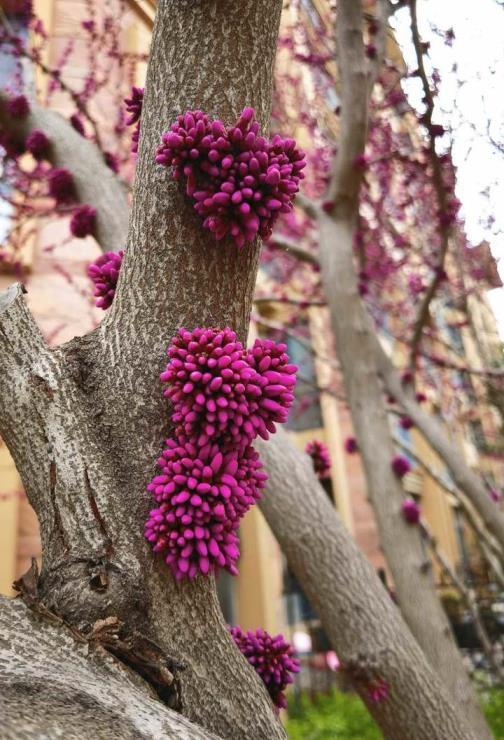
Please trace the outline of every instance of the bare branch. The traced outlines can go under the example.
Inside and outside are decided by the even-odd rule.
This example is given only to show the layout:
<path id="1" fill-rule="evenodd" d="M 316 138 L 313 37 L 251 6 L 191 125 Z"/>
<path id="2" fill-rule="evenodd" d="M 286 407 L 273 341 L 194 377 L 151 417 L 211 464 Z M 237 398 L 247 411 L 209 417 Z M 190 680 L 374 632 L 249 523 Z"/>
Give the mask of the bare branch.
<path id="1" fill-rule="evenodd" d="M 320 618 L 330 641 L 348 674 L 352 679 L 351 665 L 362 677 L 354 685 L 387 738 L 391 740 L 457 740 L 473 736 L 459 713 L 454 710 L 439 680 L 427 663 L 424 655 L 407 630 L 398 610 L 369 564 L 357 548 L 313 472 L 310 460 L 294 449 L 283 432 L 279 431 L 270 441 L 256 443 L 269 475 L 266 494 L 260 504 L 261 511 L 275 534 L 292 570 Z M 366 681 L 381 676 L 390 687 L 389 698 L 383 703 L 372 703 L 366 690 Z"/>

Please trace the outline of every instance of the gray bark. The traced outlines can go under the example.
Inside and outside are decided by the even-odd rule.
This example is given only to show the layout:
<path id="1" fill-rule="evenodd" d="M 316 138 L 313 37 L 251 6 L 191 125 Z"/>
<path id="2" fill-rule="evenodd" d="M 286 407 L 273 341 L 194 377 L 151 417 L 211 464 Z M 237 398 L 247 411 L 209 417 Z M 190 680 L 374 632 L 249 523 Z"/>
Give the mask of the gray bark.
<path id="1" fill-rule="evenodd" d="M 408 525 L 401 514 L 401 505 L 404 495 L 401 483 L 390 468 L 394 450 L 379 372 L 375 333 L 358 291 L 353 252 L 353 241 L 358 214 L 361 171 L 353 163 L 364 150 L 367 134 L 369 83 L 362 32 L 362 11 L 360 5 L 348 0 L 339 0 L 337 32 L 339 74 L 341 82 L 341 129 L 339 146 L 329 192 L 333 205 L 331 213 L 319 210 L 320 254 L 322 281 L 330 310 L 331 320 L 348 402 L 365 472 L 368 494 L 375 513 L 382 547 L 391 570 L 400 607 L 406 621 L 430 662 L 451 692 L 459 710 L 470 723 L 479 738 L 489 738 L 490 734 L 457 647 L 446 615 L 436 593 L 430 563 L 424 552 L 419 529 Z"/>
<path id="2" fill-rule="evenodd" d="M 29 611 L 21 601 L 0 597 L 0 724 L 2 740 L 34 740 L 63 737 L 67 740 L 140 740 L 157 740 L 161 738 L 184 740 L 217 740 L 216 736 L 202 730 L 162 704 L 146 683 L 97 643 L 88 642 L 69 630 L 65 625 Z"/>
<path id="3" fill-rule="evenodd" d="M 271 441 L 256 443 L 269 475 L 266 494 L 260 504 L 261 510 L 278 540 L 291 568 L 321 620 L 326 633 L 350 678 L 355 678 L 354 685 L 386 737 L 392 740 L 444 740 L 484 737 L 470 729 L 458 707 L 454 707 L 452 699 L 410 633 L 399 612 L 369 563 L 358 550 L 314 474 L 309 458 L 298 453 L 280 431 Z M 377 676 L 383 677 L 391 687 L 388 700 L 378 704 L 370 702 L 366 691 L 365 680 Z"/>
<path id="4" fill-rule="evenodd" d="M 263 126 L 269 121 L 273 66 L 281 6 L 280 0 L 249 0 L 232 6 L 224 0 L 164 0 L 159 3 L 147 79 L 140 148 L 128 245 L 114 305 L 97 331 L 52 350 L 45 346 L 27 311 L 19 288 L 9 291 L 0 320 L 0 404 L 3 410 L 0 431 L 13 455 L 30 501 L 39 517 L 44 555 L 38 594 L 44 605 L 78 626 L 112 614 L 159 644 L 167 655 L 188 665 L 181 677 L 182 714 L 211 731 L 228 738 L 280 738 L 286 736 L 261 681 L 236 648 L 223 622 L 212 577 L 176 585 L 164 563 L 154 557 L 143 537 L 143 526 L 150 503 L 144 493 L 170 425 L 158 375 L 166 362 L 165 348 L 181 325 L 230 325 L 245 339 L 259 252 L 258 242 L 239 251 L 229 240 L 219 244 L 202 227 L 178 184 L 153 161 L 161 134 L 180 112 L 199 107 L 229 123 L 235 120 L 245 105 L 253 105 Z"/>

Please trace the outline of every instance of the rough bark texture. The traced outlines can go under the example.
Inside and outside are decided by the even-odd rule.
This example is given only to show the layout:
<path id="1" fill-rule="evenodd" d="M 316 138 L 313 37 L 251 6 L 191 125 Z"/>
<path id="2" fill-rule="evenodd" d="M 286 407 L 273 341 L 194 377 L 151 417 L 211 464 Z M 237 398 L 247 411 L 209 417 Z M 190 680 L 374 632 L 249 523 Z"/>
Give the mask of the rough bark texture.
<path id="1" fill-rule="evenodd" d="M 268 488 L 259 506 L 276 536 L 292 570 L 322 621 L 325 630 L 344 667 L 386 737 L 392 740 L 445 740 L 485 737 L 471 731 L 409 632 L 398 610 L 368 562 L 358 550 L 314 474 L 308 456 L 301 457 L 288 441 L 284 433 L 280 432 L 269 443 L 256 443 L 269 474 Z M 382 676 L 391 688 L 388 700 L 378 704 L 370 702 L 365 687 L 366 680 Z"/>
<path id="2" fill-rule="evenodd" d="M 102 153 L 93 142 L 82 137 L 60 114 L 42 107 L 32 102 L 30 114 L 24 119 L 12 119 L 6 112 L 2 97 L 0 95 L 0 127 L 19 141 L 24 142 L 28 134 L 35 129 L 42 129 L 50 139 L 49 159 L 55 167 L 64 167 L 70 170 L 73 174 L 78 202 L 91 205 L 96 208 L 95 236 L 103 251 L 119 251 L 124 245 L 129 213 L 126 185 L 105 163 Z"/>
<path id="3" fill-rule="evenodd" d="M 394 450 L 377 363 L 376 340 L 371 321 L 359 296 L 353 253 L 353 240 L 358 215 L 359 189 L 362 175 L 353 162 L 364 150 L 367 134 L 368 80 L 362 32 L 362 13 L 360 4 L 347 0 L 339 0 L 337 22 L 338 62 L 341 85 L 341 134 L 330 190 L 333 207 L 331 213 L 320 210 L 319 216 L 321 273 L 346 392 L 366 477 L 368 494 L 375 513 L 382 547 L 392 573 L 400 606 L 406 621 L 432 665 L 450 690 L 461 712 L 465 715 L 480 738 L 491 737 L 454 639 L 448 620 L 435 591 L 430 562 L 425 556 L 419 531 L 406 523 L 401 513 L 401 504 L 404 496 L 401 483 L 390 468 Z"/>
<path id="4" fill-rule="evenodd" d="M 0 724 L 2 740 L 34 740 L 63 737 L 67 740 L 128 740 L 170 738 L 182 740 L 217 740 L 216 736 L 206 732 L 168 708 L 158 700 L 148 685 L 100 646 L 77 640 L 66 626 L 53 623 L 29 611 L 20 600 L 10 600 L 0 597 Z"/>
<path id="5" fill-rule="evenodd" d="M 0 320 L 1 406 L 9 409 L 0 430 L 14 456 L 30 500 L 39 516 L 44 554 L 39 589 L 43 603 L 73 624 L 90 624 L 106 615 L 114 615 L 157 642 L 170 656 L 188 665 L 181 677 L 182 710 L 184 715 L 225 738 L 277 738 L 286 737 L 260 680 L 235 647 L 225 628 L 212 577 L 176 585 L 164 563 L 154 558 L 142 536 L 149 503 L 144 492 L 168 429 L 168 413 L 159 379 L 168 342 L 180 325 L 230 325 L 245 339 L 258 260 L 258 243 L 239 250 L 228 240 L 218 244 L 202 228 L 182 190 L 167 171 L 154 165 L 154 156 L 161 134 L 181 111 L 198 108 L 231 123 L 246 105 L 253 105 L 263 126 L 269 121 L 273 67 L 281 6 L 280 0 L 248 0 L 232 6 L 224 0 L 164 0 L 159 3 L 147 78 L 140 149 L 127 251 L 113 308 L 96 332 L 52 350 L 45 347 L 26 310 L 19 288 L 7 295 Z"/>
<path id="6" fill-rule="evenodd" d="M 497 505 L 490 497 L 478 475 L 469 468 L 462 459 L 461 453 L 451 441 L 445 430 L 434 418 L 427 415 L 415 401 L 412 389 L 404 386 L 401 382 L 397 372 L 377 341 L 375 351 L 379 373 L 388 392 L 393 395 L 397 402 L 411 418 L 418 429 L 447 466 L 455 485 L 463 491 L 477 510 L 489 532 L 493 534 L 504 553 L 504 515 Z"/>

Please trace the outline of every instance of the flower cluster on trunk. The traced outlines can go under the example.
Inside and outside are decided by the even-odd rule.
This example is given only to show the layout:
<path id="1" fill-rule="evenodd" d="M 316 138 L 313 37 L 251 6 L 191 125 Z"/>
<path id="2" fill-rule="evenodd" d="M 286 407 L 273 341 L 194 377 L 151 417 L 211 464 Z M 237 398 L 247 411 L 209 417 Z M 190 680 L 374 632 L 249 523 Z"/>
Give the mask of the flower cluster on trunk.
<path id="1" fill-rule="evenodd" d="M 245 632 L 238 626 L 230 628 L 230 633 L 239 649 L 264 682 L 272 700 L 277 708 L 285 708 L 287 705 L 284 693 L 285 688 L 293 681 L 292 674 L 299 672 L 300 668 L 300 661 L 294 657 L 294 649 L 284 638 L 282 634 L 274 636 L 262 629 Z"/>
<path id="2" fill-rule="evenodd" d="M 239 550 L 237 532 L 242 515 L 259 499 L 267 477 L 251 444 L 258 435 L 266 439 L 275 429 L 275 424 L 285 421 L 293 400 L 296 366 L 289 363 L 285 345 L 259 339 L 248 350 L 237 340 L 235 332 L 227 328 L 210 328 L 180 329 L 167 350 L 169 361 L 160 379 L 168 385 L 164 392 L 172 404 L 172 420 L 175 424 L 174 437 L 167 440 L 158 464 L 161 471 L 148 485 L 148 490 L 158 505 L 150 512 L 144 533 L 155 551 L 161 553 L 177 579 L 190 578 L 223 568 L 236 575 Z"/>
<path id="3" fill-rule="evenodd" d="M 228 128 L 219 120 L 211 120 L 203 111 L 189 111 L 179 117 L 163 135 L 156 159 L 159 164 L 173 168 L 173 177 L 186 179 L 186 193 L 192 200 L 196 211 L 203 220 L 203 226 L 212 232 L 218 241 L 228 234 L 239 247 L 253 240 L 257 234 L 264 239 L 268 238 L 280 213 L 288 213 L 292 210 L 294 197 L 298 190 L 306 162 L 303 151 L 297 150 L 295 140 L 275 135 L 271 141 L 259 135 L 259 123 L 254 120 L 255 111 L 248 106 L 242 112 L 235 125 Z"/>
<path id="4" fill-rule="evenodd" d="M 324 479 L 329 477 L 331 468 L 331 459 L 328 447 L 325 444 L 318 440 L 313 440 L 308 442 L 305 448 L 305 452 L 311 457 L 314 470 L 319 479 Z"/>

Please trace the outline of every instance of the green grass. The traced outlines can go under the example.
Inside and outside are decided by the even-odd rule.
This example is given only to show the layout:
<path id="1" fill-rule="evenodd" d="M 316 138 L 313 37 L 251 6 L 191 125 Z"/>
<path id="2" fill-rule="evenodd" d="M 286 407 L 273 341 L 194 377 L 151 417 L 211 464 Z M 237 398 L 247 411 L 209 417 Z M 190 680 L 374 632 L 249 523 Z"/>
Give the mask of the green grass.
<path id="1" fill-rule="evenodd" d="M 286 724 L 286 729 L 291 740 L 380 740 L 383 736 L 370 716 L 361 700 L 356 695 L 334 691 L 327 695 L 320 695 L 313 701 L 304 694 L 299 698 L 292 697 L 289 702 L 289 719 Z"/>
<path id="2" fill-rule="evenodd" d="M 484 712 L 488 723 L 494 735 L 495 740 L 504 740 L 504 689 L 500 689 L 494 688 L 487 692 L 482 701 Z"/>
<path id="3" fill-rule="evenodd" d="M 297 698 L 291 694 L 289 701 L 289 718 L 286 724 L 286 729 L 291 740 L 381 740 L 383 736 L 357 695 L 334 690 L 330 694 L 318 696 L 314 701 L 304 694 Z M 496 740 L 504 740 L 504 690 L 495 688 L 482 693 L 482 704 L 485 715 Z"/>

